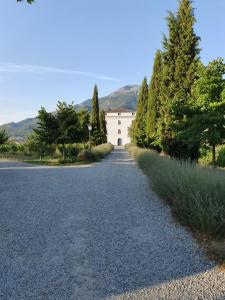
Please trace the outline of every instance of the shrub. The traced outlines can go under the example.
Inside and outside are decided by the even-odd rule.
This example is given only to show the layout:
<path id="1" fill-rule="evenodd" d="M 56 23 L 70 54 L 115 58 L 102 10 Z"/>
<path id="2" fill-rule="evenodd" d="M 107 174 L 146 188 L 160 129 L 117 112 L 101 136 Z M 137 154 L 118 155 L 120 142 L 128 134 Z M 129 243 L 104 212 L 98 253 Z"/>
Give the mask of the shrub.
<path id="1" fill-rule="evenodd" d="M 84 150 L 80 152 L 78 156 L 78 160 L 83 161 L 96 161 L 97 159 L 96 155 L 91 151 L 89 150 Z"/>
<path id="2" fill-rule="evenodd" d="M 79 148 L 76 148 L 78 147 L 74 144 L 68 144 L 70 145 L 66 145 L 66 157 L 67 157 L 73 160 L 73 161 L 76 160 L 77 156 L 79 152 Z"/>
<path id="3" fill-rule="evenodd" d="M 81 161 L 86 161 L 84 160 L 91 161 L 97 161 L 102 158 L 106 156 L 106 155 L 112 151 L 113 147 L 110 143 L 106 143 L 108 144 L 102 144 L 92 148 L 90 152 L 90 150 L 84 150 L 79 153 L 78 158 Z"/>
<path id="4" fill-rule="evenodd" d="M 223 147 L 225 146 L 221 147 L 219 151 L 218 156 L 216 163 L 219 167 L 225 167 L 225 147 Z"/>
<path id="5" fill-rule="evenodd" d="M 151 184 L 153 188 L 160 196 L 169 201 L 172 206 L 175 213 L 184 223 L 201 231 L 216 237 L 225 237 L 225 174 L 223 170 L 201 167 L 197 164 L 183 161 L 179 161 L 168 157 L 162 157 L 152 151 L 139 149 L 136 147 L 131 147 L 130 150 L 137 158 L 137 162 L 141 168 L 150 179 Z"/>
<path id="6" fill-rule="evenodd" d="M 108 143 L 104 143 L 106 144 L 102 144 L 92 148 L 92 153 L 96 156 L 97 160 L 98 158 L 102 158 L 106 156 L 107 154 L 111 152 L 113 148 L 112 144 Z"/>

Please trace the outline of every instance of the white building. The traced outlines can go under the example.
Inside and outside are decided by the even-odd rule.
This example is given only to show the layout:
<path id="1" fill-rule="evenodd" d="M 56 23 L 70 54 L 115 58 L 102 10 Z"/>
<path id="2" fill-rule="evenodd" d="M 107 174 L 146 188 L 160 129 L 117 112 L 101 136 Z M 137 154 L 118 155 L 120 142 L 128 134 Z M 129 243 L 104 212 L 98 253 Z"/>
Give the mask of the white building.
<path id="1" fill-rule="evenodd" d="M 113 110 L 106 112 L 106 117 L 105 115 L 107 127 L 107 141 L 114 145 L 116 145 L 121 146 L 131 142 L 131 140 L 128 134 L 129 129 L 131 126 L 136 114 L 135 112 L 122 109 L 118 109 L 120 110 Z"/>

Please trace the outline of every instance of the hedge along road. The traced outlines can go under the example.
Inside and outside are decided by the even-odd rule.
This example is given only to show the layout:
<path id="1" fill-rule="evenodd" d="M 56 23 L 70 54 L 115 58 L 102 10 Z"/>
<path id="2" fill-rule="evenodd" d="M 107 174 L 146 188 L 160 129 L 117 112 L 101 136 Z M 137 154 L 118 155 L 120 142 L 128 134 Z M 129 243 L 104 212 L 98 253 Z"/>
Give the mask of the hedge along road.
<path id="1" fill-rule="evenodd" d="M 0 234 L 0 299 L 73 299 L 77 300 L 116 299 L 225 299 L 225 275 L 216 268 L 213 263 L 206 260 L 200 250 L 187 231 L 173 221 L 169 209 L 150 189 L 146 178 L 124 150 L 116 149 L 102 162 L 82 167 L 41 167 L 15 163 L 0 163 Z"/>

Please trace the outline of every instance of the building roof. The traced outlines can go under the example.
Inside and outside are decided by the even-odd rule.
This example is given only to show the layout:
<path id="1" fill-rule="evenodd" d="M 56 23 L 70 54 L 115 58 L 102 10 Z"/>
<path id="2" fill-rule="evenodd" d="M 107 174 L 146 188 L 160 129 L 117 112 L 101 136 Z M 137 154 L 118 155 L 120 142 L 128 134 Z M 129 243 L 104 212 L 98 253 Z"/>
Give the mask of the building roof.
<path id="1" fill-rule="evenodd" d="M 120 109 L 115 109 L 106 111 L 106 113 L 121 113 L 132 112 L 136 112 L 131 110 L 120 108 L 122 109 L 118 108 Z"/>

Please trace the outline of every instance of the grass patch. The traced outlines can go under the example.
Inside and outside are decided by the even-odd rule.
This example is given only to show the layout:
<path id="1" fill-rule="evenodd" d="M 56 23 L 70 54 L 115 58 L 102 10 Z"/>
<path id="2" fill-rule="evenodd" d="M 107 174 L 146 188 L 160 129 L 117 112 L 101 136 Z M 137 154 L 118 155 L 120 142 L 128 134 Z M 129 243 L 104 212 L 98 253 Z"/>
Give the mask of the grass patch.
<path id="1" fill-rule="evenodd" d="M 173 212 L 182 223 L 192 229 L 193 234 L 201 243 L 205 245 L 206 252 L 212 256 L 212 252 L 217 257 L 219 262 L 224 262 L 225 254 L 225 244 L 224 240 L 225 236 L 225 174 L 223 170 L 203 167 L 195 163 L 180 161 L 167 157 L 163 157 L 152 151 L 130 146 L 128 151 L 135 157 L 140 167 L 150 179 L 151 186 L 157 193 L 160 196 L 168 201 L 172 208 Z"/>

